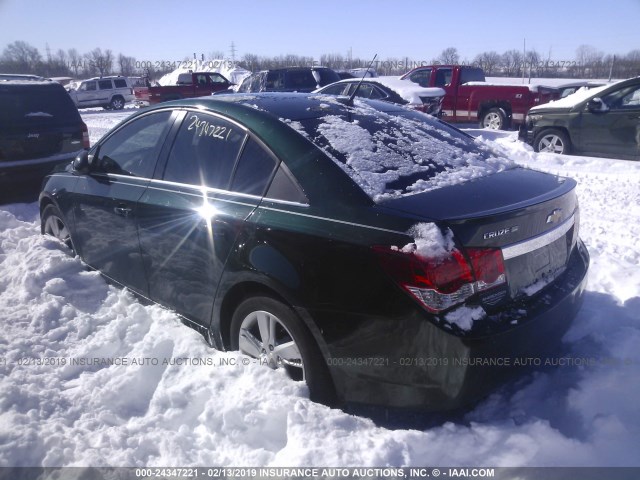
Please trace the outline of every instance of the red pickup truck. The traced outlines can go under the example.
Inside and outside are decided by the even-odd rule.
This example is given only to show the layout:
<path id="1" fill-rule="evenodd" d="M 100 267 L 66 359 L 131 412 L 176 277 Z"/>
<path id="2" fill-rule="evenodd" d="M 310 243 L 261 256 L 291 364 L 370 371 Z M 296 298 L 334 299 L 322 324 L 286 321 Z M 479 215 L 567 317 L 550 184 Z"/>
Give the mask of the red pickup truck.
<path id="1" fill-rule="evenodd" d="M 214 92 L 229 89 L 233 84 L 226 79 L 223 75 L 215 72 L 190 72 L 179 74 L 177 84 L 165 86 L 152 86 L 148 88 L 148 98 L 149 104 L 154 104 L 166 101 L 194 97 L 210 95 Z"/>
<path id="2" fill-rule="evenodd" d="M 486 83 L 483 70 L 479 67 L 448 65 L 420 66 L 403 75 L 400 79 L 407 79 L 425 87 L 441 87 L 446 91 L 442 107 L 442 119 L 451 123 L 460 123 L 479 122 L 480 128 L 507 129 L 524 123 L 526 114 L 531 107 L 546 103 L 557 98 L 558 92 L 555 88 L 531 85 L 502 85 Z"/>

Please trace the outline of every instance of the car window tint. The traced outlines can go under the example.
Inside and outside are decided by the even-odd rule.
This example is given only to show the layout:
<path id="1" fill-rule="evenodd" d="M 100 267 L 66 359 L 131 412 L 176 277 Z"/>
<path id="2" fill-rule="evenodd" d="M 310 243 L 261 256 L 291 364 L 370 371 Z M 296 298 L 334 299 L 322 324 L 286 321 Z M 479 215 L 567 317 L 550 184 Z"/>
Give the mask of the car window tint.
<path id="1" fill-rule="evenodd" d="M 418 84 L 423 87 L 428 87 L 430 82 L 431 70 L 422 70 L 415 72 L 408 77 L 409 80 L 413 82 Z"/>
<path id="2" fill-rule="evenodd" d="M 114 84 L 116 88 L 126 88 L 127 86 L 126 80 L 122 79 L 114 79 Z"/>
<path id="3" fill-rule="evenodd" d="M 332 85 L 327 87 L 323 89 L 322 93 L 326 94 L 335 95 L 345 95 L 345 89 L 349 87 L 349 84 L 347 84 L 341 83 L 343 84 Z"/>
<path id="4" fill-rule="evenodd" d="M 216 73 L 213 73 L 209 76 L 211 84 L 212 83 L 225 83 L 225 81 L 224 77 Z"/>
<path id="5" fill-rule="evenodd" d="M 285 88 L 285 71 L 276 71 L 274 72 L 270 72 L 267 74 L 266 85 L 266 90 L 277 90 Z"/>
<path id="6" fill-rule="evenodd" d="M 254 195 L 263 195 L 275 167 L 276 162 L 272 156 L 259 145 L 256 141 L 249 139 L 243 150 L 237 165 L 232 184 L 231 190 Z"/>
<path id="7" fill-rule="evenodd" d="M 293 70 L 288 72 L 289 89 L 290 88 L 294 90 L 303 89 L 315 89 L 317 86 L 317 82 L 312 73 L 311 70 L 301 70 L 297 71 Z"/>
<path id="8" fill-rule="evenodd" d="M 106 89 L 111 89 L 112 87 L 112 85 L 111 80 L 99 80 L 98 83 L 99 89 L 103 90 Z"/>
<path id="9" fill-rule="evenodd" d="M 371 88 L 371 92 L 368 98 L 373 99 L 381 99 L 386 97 L 386 93 L 385 95 L 378 87 L 372 85 Z"/>
<path id="10" fill-rule="evenodd" d="M 603 102 L 611 109 L 622 109 L 637 108 L 640 101 L 640 87 L 632 85 L 612 92 L 602 98 Z"/>
<path id="11" fill-rule="evenodd" d="M 436 71 L 435 87 L 442 87 L 450 84 L 452 75 L 452 69 L 446 68 L 441 68 Z"/>
<path id="12" fill-rule="evenodd" d="M 93 160 L 97 171 L 143 177 L 151 177 L 163 141 L 169 126 L 168 120 L 172 112 L 166 111 L 143 116 L 126 125 L 117 131 L 99 146 L 97 159 Z"/>
<path id="13" fill-rule="evenodd" d="M 201 185 L 213 188 L 227 189 L 235 162 L 245 137 L 245 132 L 233 124 L 218 117 L 201 113 L 189 112 L 186 116 L 177 135 L 168 159 L 163 178 L 168 181 L 196 185 Z"/>
<path id="14" fill-rule="evenodd" d="M 469 82 L 474 82 L 478 81 L 483 82 L 485 81 L 485 77 L 482 69 L 476 68 L 467 67 L 460 70 L 460 85 Z M 448 84 L 450 82 L 450 78 L 449 80 Z"/>
<path id="15" fill-rule="evenodd" d="M 96 89 L 96 82 L 87 82 L 82 84 L 81 83 L 80 90 L 89 91 L 95 91 Z"/>
<path id="16" fill-rule="evenodd" d="M 306 204 L 309 202 L 308 201 L 302 190 L 297 183 L 288 172 L 282 163 L 281 164 L 277 171 L 266 195 L 267 198 Z"/>

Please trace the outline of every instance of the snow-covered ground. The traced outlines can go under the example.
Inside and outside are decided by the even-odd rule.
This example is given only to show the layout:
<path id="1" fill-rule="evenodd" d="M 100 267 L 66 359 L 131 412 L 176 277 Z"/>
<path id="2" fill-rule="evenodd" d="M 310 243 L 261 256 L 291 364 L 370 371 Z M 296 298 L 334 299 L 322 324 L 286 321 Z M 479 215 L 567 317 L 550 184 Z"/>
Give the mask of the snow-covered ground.
<path id="1" fill-rule="evenodd" d="M 420 465 L 551 466 L 640 465 L 640 261 L 640 163 L 592 158 L 536 154 L 515 139 L 515 133 L 471 130 L 525 165 L 577 179 L 581 210 L 581 234 L 591 253 L 590 281 L 583 308 L 566 336 L 565 357 L 585 360 L 586 365 L 524 373 L 468 412 L 454 415 L 417 415 L 377 422 L 309 402 L 306 386 L 288 381 L 281 372 L 251 364 L 244 366 L 240 354 L 211 350 L 197 333 L 182 325 L 174 314 L 159 307 L 142 304 L 129 293 L 106 284 L 99 274 L 87 270 L 78 258 L 69 257 L 58 241 L 40 236 L 37 204 L 0 205 L 0 466 L 201 466 L 205 465 L 248 466 L 401 466 Z M 81 114 L 89 127 L 92 143 L 130 112 L 95 112 Z M 105 365 L 100 359 L 110 359 L 115 365 Z"/>

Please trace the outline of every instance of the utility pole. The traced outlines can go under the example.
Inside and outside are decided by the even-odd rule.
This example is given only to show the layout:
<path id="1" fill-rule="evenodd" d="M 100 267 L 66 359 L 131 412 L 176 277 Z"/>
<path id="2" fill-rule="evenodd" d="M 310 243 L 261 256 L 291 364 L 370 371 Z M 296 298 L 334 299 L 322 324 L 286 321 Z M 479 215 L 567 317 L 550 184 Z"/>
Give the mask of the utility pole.
<path id="1" fill-rule="evenodd" d="M 232 63 L 235 64 L 235 60 L 236 50 L 235 43 L 232 41 L 230 46 L 231 56 Z"/>

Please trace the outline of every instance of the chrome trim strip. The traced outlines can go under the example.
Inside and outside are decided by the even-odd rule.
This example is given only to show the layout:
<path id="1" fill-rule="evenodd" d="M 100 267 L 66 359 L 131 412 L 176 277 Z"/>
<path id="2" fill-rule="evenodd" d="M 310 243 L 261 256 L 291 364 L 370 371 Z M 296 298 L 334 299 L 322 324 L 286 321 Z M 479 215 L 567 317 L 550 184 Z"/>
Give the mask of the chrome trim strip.
<path id="1" fill-rule="evenodd" d="M 297 215 L 305 217 L 348 225 L 353 226 L 381 231 L 398 234 L 406 235 L 407 233 L 403 231 L 397 231 L 374 226 L 355 223 L 342 220 L 335 219 L 317 216 L 303 213 L 286 210 L 282 210 L 270 207 L 260 205 L 257 209 L 262 209 L 274 211 L 288 214 Z"/>
<path id="2" fill-rule="evenodd" d="M 532 238 L 502 248 L 503 259 L 506 260 L 522 255 L 526 254 L 543 247 L 557 240 L 563 236 L 574 226 L 575 220 L 575 215 L 572 215 L 571 217 L 554 229 Z"/>
<path id="3" fill-rule="evenodd" d="M 70 162 L 79 154 L 84 151 L 81 149 L 76 151 L 56 154 L 45 157 L 42 157 L 34 159 L 24 160 L 4 161 L 0 161 L 0 168 L 9 167 L 15 167 L 31 165 L 46 164 L 52 162 L 61 162 L 67 160 Z"/>

